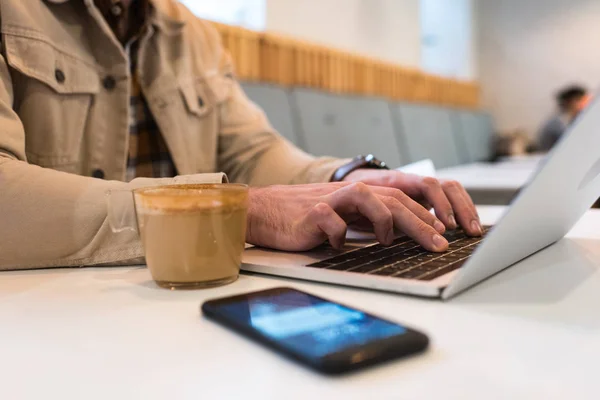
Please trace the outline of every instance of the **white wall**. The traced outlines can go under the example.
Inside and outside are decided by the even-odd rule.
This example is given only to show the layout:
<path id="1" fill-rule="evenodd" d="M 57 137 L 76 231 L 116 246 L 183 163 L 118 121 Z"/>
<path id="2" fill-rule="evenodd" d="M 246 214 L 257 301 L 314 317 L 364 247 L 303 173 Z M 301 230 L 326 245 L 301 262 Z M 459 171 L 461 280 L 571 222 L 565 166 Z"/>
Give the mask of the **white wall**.
<path id="1" fill-rule="evenodd" d="M 474 45 L 475 29 L 473 10 L 475 0 L 421 0 L 421 28 L 423 36 L 422 65 L 425 71 L 438 75 L 464 80 L 475 80 L 477 76 L 476 50 Z"/>
<path id="2" fill-rule="evenodd" d="M 476 0 L 479 32 L 478 43 L 479 63 L 484 105 L 492 111 L 497 120 L 500 130 L 524 129 L 533 136 L 554 108 L 553 96 L 556 90 L 573 82 L 587 85 L 592 89 L 596 89 L 600 80 L 600 0 Z"/>
<path id="3" fill-rule="evenodd" d="M 266 0 L 220 0 L 216 1 L 204 0 L 178 0 L 185 5 L 196 15 L 200 17 L 232 25 L 237 25 L 256 30 L 264 30 L 266 22 Z"/>
<path id="4" fill-rule="evenodd" d="M 277 32 L 342 49 L 417 68 L 421 66 L 421 38 L 419 14 L 419 0 L 267 0 L 267 31 Z"/>

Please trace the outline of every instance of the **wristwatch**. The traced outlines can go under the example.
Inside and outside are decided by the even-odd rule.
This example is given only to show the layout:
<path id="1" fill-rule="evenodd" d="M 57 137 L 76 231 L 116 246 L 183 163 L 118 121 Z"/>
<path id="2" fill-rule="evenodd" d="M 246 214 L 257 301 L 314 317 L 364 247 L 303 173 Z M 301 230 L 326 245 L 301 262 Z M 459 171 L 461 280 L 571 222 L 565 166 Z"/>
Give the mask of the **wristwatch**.
<path id="1" fill-rule="evenodd" d="M 361 169 L 374 169 L 389 170 L 389 168 L 385 162 L 378 160 L 374 155 L 370 154 L 366 156 L 358 156 L 348 163 L 342 166 L 336 170 L 332 177 L 331 182 L 340 182 L 344 180 L 349 174 L 356 170 Z"/>

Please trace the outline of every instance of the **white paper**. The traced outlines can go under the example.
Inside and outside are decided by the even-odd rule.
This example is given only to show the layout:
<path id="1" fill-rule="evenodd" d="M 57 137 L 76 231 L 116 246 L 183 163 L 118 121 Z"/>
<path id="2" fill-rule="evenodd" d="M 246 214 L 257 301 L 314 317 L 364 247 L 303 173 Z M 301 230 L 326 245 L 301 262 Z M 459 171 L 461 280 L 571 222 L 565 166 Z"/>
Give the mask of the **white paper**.
<path id="1" fill-rule="evenodd" d="M 436 172 L 435 167 L 433 161 L 430 159 L 427 159 L 410 164 L 404 166 L 397 169 L 398 171 L 409 174 L 413 174 L 421 176 L 427 176 L 436 177 Z"/>

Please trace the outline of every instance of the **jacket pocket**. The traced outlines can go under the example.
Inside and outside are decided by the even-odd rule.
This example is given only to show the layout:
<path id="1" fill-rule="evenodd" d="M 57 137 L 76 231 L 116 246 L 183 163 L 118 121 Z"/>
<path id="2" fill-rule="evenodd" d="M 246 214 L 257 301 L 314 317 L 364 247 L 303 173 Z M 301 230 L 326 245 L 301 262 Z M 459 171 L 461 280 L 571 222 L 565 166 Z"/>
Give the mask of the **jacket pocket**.
<path id="1" fill-rule="evenodd" d="M 189 82 L 181 82 L 179 86 L 179 90 L 184 101 L 188 115 L 192 118 L 205 117 L 214 111 L 216 105 L 202 81 L 197 81 L 193 80 Z"/>
<path id="2" fill-rule="evenodd" d="M 174 114 L 179 114 L 183 123 L 179 125 L 181 132 L 181 137 L 185 138 L 186 143 L 189 153 L 189 159 L 193 160 L 194 172 L 198 173 L 207 172 L 217 172 L 217 159 L 220 123 L 220 107 L 227 97 L 227 84 L 216 77 L 209 78 L 199 77 L 179 81 L 179 92 L 185 106 L 179 111 L 175 110 Z"/>
<path id="3" fill-rule="evenodd" d="M 219 105 L 226 101 L 231 90 L 231 84 L 228 79 L 217 75 L 209 77 L 194 78 L 187 80 L 182 80 L 179 85 L 181 93 L 184 99 L 188 112 L 198 117 L 204 116 L 215 110 Z"/>
<path id="4" fill-rule="evenodd" d="M 76 51 L 60 48 L 42 37 L 34 34 L 13 34 L 4 32 L 4 41 L 7 61 L 12 71 L 15 96 L 14 107 L 24 126 L 25 132 L 26 152 L 29 163 L 71 172 L 83 159 L 83 142 L 89 111 L 93 104 L 94 95 L 100 91 L 100 80 L 98 71 L 93 63 L 78 55 Z"/>

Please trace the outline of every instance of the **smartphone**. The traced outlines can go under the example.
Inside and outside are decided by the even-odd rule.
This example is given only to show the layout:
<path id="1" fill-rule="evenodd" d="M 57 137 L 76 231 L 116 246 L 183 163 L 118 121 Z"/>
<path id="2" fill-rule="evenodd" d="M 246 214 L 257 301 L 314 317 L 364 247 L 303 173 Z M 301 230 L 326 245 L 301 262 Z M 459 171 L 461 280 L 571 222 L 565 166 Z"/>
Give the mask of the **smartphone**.
<path id="1" fill-rule="evenodd" d="M 320 372 L 327 374 L 340 374 L 394 359 L 422 352 L 428 347 L 429 339 L 425 334 L 372 315 L 365 312 L 290 288 L 276 288 L 263 291 L 206 301 L 202 306 L 202 311 L 205 316 L 261 343 Z"/>

